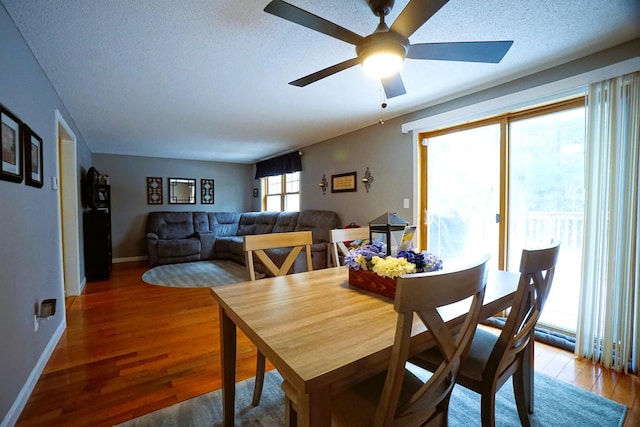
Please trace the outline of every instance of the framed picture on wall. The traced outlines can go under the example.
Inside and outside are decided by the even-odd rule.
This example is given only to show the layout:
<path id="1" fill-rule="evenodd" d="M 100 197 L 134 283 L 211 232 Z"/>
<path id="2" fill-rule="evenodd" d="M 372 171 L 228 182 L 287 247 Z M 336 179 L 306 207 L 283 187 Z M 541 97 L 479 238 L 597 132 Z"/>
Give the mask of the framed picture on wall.
<path id="1" fill-rule="evenodd" d="M 18 183 L 22 182 L 23 176 L 23 153 L 20 135 L 20 119 L 0 104 L 1 151 L 1 158 L 0 179 Z"/>
<path id="2" fill-rule="evenodd" d="M 336 175 L 332 175 L 331 180 L 331 189 L 332 193 L 349 192 L 353 192 L 357 191 L 357 172 L 351 172 L 349 173 L 338 174 Z"/>
<path id="3" fill-rule="evenodd" d="M 201 204 L 214 204 L 214 179 L 201 179 Z"/>
<path id="4" fill-rule="evenodd" d="M 43 185 L 43 142 L 41 138 L 30 129 L 27 125 L 23 123 L 21 131 L 23 140 L 23 146 L 25 161 L 25 183 L 30 186 L 41 188 Z"/>
<path id="5" fill-rule="evenodd" d="M 162 205 L 163 203 L 162 178 L 163 177 L 147 177 L 147 204 L 152 205 Z"/>

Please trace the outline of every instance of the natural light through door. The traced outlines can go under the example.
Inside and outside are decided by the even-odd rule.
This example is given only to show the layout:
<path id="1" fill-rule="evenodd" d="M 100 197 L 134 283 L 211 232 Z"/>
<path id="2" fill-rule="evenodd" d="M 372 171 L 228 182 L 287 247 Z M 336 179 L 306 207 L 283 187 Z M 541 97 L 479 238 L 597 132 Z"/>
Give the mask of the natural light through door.
<path id="1" fill-rule="evenodd" d="M 498 123 L 434 137 L 428 139 L 427 158 L 427 207 L 426 218 L 428 226 L 427 239 L 428 250 L 442 257 L 449 267 L 470 262 L 487 253 L 491 255 L 490 264 L 495 269 L 498 265 L 498 230 L 500 192 L 500 127 Z"/>
<path id="2" fill-rule="evenodd" d="M 518 271 L 521 249 L 549 244 L 551 237 L 561 242 L 561 248 L 553 284 L 539 323 L 551 325 L 562 330 L 576 332 L 582 253 L 584 202 L 584 165 L 585 107 L 581 107 L 510 122 L 510 159 L 509 236 L 508 271 Z"/>

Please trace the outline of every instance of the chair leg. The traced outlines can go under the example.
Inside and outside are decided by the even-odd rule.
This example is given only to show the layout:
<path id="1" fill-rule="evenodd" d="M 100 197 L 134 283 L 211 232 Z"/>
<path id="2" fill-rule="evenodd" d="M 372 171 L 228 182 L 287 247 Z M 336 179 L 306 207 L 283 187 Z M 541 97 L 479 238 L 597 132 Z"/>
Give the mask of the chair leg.
<path id="1" fill-rule="evenodd" d="M 266 359 L 264 355 L 258 350 L 257 357 L 256 372 L 253 397 L 252 402 L 252 406 L 258 406 L 260 401 L 263 387 L 266 367 Z"/>
<path id="2" fill-rule="evenodd" d="M 441 403 L 436 406 L 434 414 L 430 417 L 425 426 L 432 427 L 430 426 L 441 427 L 448 427 L 448 412 L 450 400 L 451 392 L 450 392 L 448 397 L 444 399 Z"/>
<path id="3" fill-rule="evenodd" d="M 526 394 L 526 379 L 524 375 L 524 371 L 522 369 L 518 369 L 514 374 L 512 379 L 513 381 L 513 385 L 515 400 L 520 420 L 522 427 L 530 427 L 530 412 L 528 408 Z"/>
<path id="4" fill-rule="evenodd" d="M 482 427 L 495 427 L 495 392 L 491 392 L 482 394 L 481 399 L 481 423 Z"/>
<path id="5" fill-rule="evenodd" d="M 534 356 L 534 339 L 533 335 L 522 354 L 522 364 L 520 365 L 522 380 L 523 389 L 525 400 L 529 414 L 533 414 L 534 410 L 534 398 L 533 394 L 534 386 L 534 368 L 533 364 Z"/>

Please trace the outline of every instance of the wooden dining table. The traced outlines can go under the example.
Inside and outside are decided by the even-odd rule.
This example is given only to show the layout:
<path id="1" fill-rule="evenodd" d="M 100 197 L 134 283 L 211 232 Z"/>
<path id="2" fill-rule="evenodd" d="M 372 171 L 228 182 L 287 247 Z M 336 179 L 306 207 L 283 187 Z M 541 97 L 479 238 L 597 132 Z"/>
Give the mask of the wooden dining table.
<path id="1" fill-rule="evenodd" d="M 246 335 L 295 389 L 297 394 L 297 418 L 299 426 L 331 426 L 331 396 L 343 389 L 385 370 L 389 363 L 396 325 L 397 315 L 393 307 L 393 300 L 349 285 L 347 267 L 336 267 L 210 288 L 219 305 L 224 426 L 234 426 L 236 358 L 236 326 Z M 519 280 L 519 274 L 492 270 L 488 276 L 481 318 L 488 318 L 510 306 Z M 417 328 L 412 333 L 411 353 L 415 354 L 434 345 L 427 332 Z M 469 306 L 463 302 L 450 306 L 441 314 L 453 326 L 460 322 Z M 531 381 L 528 399 L 531 404 L 533 382 Z M 528 368 L 532 379 L 531 362 Z"/>

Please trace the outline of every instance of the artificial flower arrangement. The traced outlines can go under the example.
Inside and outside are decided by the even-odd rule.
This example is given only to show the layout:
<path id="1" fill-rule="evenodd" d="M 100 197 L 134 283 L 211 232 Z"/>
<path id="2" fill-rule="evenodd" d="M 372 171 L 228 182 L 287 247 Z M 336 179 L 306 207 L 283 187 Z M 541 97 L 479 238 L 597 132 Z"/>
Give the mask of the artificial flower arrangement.
<path id="1" fill-rule="evenodd" d="M 382 242 L 378 241 L 374 241 L 354 249 L 350 249 L 348 254 L 345 257 L 345 265 L 349 268 L 355 270 L 360 270 L 371 271 L 382 277 L 385 277 L 393 279 L 403 274 L 407 274 L 423 272 L 437 271 L 442 269 L 443 263 L 441 259 L 435 255 L 428 252 L 417 253 L 412 250 L 403 251 L 399 251 L 396 257 L 390 256 L 386 256 Z"/>

